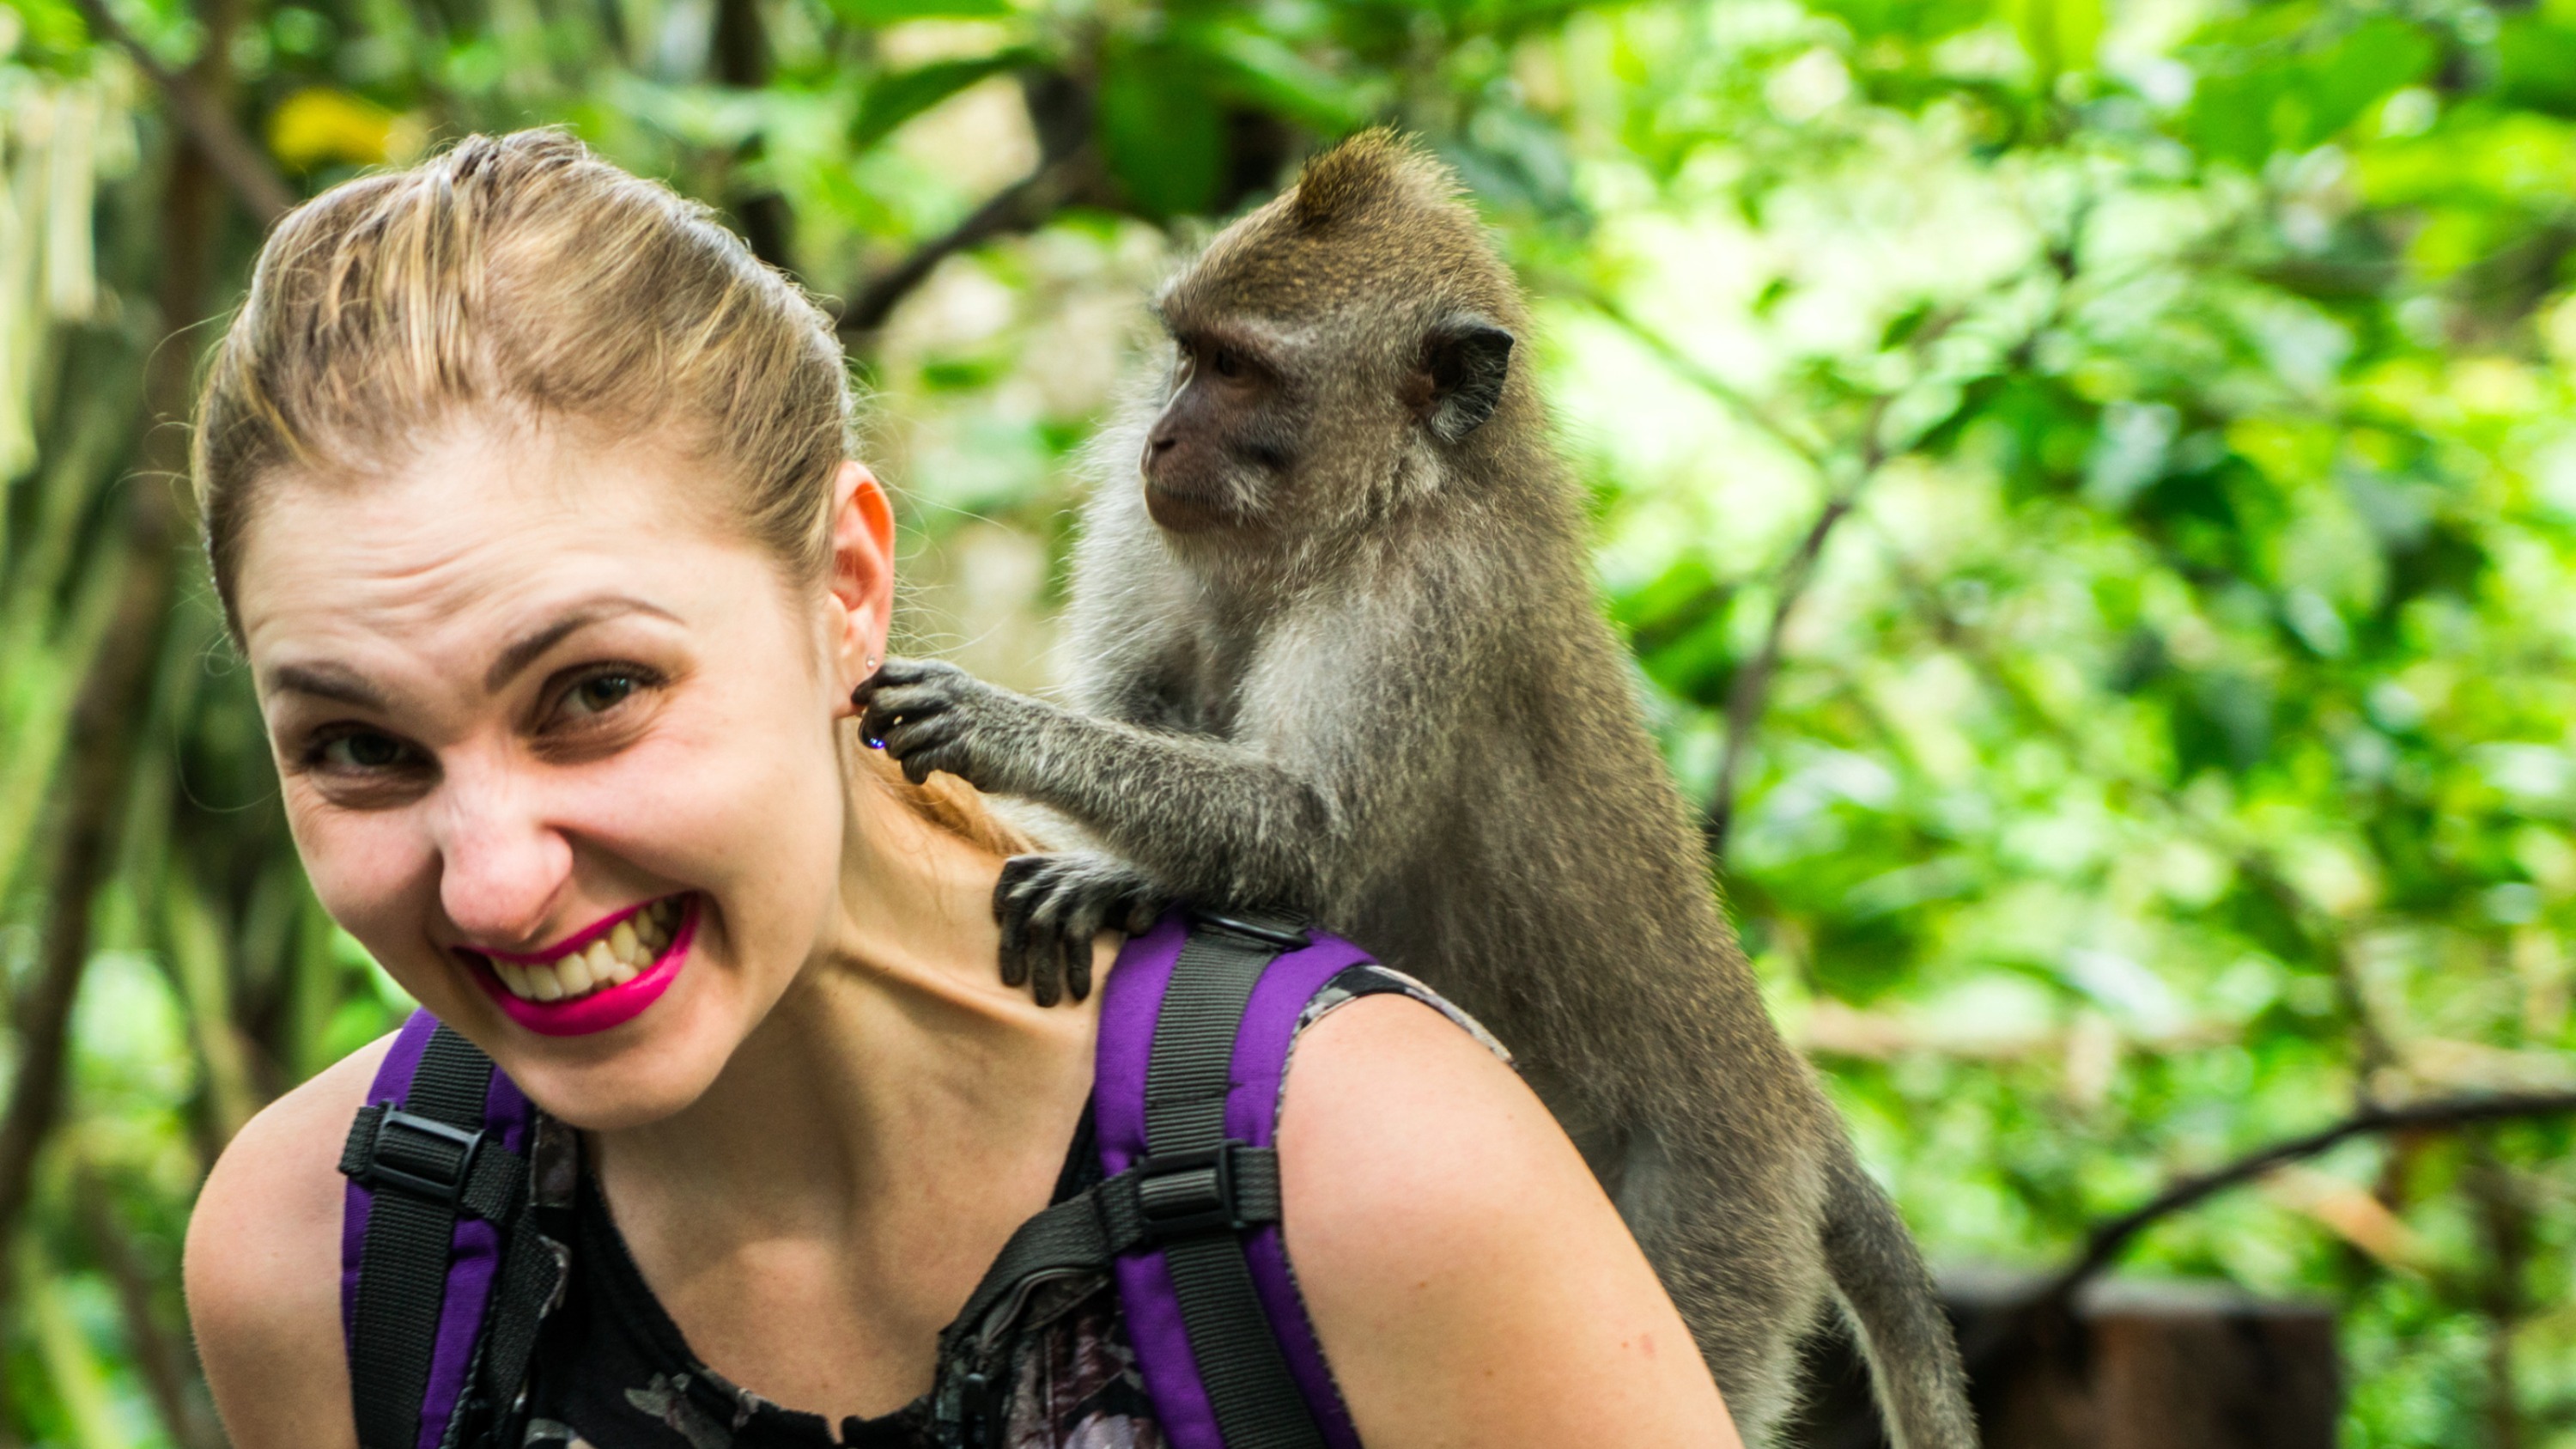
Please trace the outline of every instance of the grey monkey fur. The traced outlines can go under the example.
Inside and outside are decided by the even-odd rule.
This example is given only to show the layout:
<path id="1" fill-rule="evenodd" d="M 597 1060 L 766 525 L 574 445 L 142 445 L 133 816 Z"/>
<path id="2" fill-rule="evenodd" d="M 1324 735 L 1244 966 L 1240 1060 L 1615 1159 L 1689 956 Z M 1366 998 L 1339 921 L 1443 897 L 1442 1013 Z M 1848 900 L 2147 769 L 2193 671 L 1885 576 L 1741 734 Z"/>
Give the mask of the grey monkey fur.
<path id="1" fill-rule="evenodd" d="M 1507 362 L 1530 323 L 1516 284 L 1439 164 L 1382 131 L 1360 137 L 1311 164 L 1295 190 L 1223 232 L 1160 300 L 1192 379 L 1225 396 L 1206 367 L 1263 365 L 1267 400 L 1226 415 L 1222 459 L 1156 471 L 1201 440 L 1162 423 L 1181 405 L 1184 374 L 1105 433 L 1097 456 L 1111 467 L 1085 513 L 1070 610 L 1073 710 L 1011 694 L 936 662 L 896 661 L 861 691 L 866 726 L 917 780 L 936 768 L 1070 816 L 1110 851 L 1021 858 L 996 896 L 1014 951 L 1145 919 L 1166 899 L 1303 911 L 1447 993 L 1499 1035 L 1608 1189 L 1682 1311 L 1749 1444 L 1766 1444 L 1797 1402 L 1797 1346 L 1838 1295 L 1859 1332 L 1898 1449 L 1967 1449 L 1976 1442 L 1953 1342 L 1922 1261 L 1891 1203 L 1858 1166 L 1837 1115 L 1771 1023 L 1712 887 L 1699 836 L 1643 727 L 1620 644 L 1597 611 L 1576 491 L 1553 449 L 1529 368 Z M 1488 370 L 1425 362 L 1461 335 Z"/>

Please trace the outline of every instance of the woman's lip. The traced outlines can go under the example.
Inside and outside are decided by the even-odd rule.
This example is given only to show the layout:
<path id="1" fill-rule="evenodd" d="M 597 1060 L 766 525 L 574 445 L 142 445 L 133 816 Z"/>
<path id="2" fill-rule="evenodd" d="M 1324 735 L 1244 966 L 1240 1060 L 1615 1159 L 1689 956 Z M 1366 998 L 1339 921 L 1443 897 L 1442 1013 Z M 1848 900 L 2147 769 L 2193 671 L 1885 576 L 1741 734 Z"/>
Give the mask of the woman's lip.
<path id="1" fill-rule="evenodd" d="M 517 965 L 550 964 L 586 948 L 593 942 L 609 935 L 619 923 L 630 919 L 666 897 L 642 901 L 604 917 L 574 933 L 555 945 L 537 953 L 517 953 L 498 950 L 478 945 L 468 945 L 459 948 L 484 956 Z"/>
<path id="2" fill-rule="evenodd" d="M 693 893 L 688 897 L 670 943 L 648 968 L 623 984 L 598 990 L 571 1001 L 543 1002 L 524 999 L 511 993 L 488 963 L 475 962 L 468 972 L 511 1020 L 537 1034 L 549 1036 L 579 1036 L 604 1031 L 633 1019 L 655 1003 L 673 984 L 694 941 L 701 899 Z"/>

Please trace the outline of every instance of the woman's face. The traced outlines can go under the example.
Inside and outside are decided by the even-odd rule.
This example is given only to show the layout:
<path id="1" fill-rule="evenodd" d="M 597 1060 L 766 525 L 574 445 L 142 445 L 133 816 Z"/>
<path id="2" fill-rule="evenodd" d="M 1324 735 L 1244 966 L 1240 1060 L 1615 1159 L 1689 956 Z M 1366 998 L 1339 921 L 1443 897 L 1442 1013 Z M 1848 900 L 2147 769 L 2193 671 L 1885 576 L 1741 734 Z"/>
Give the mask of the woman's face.
<path id="1" fill-rule="evenodd" d="M 569 429 L 462 427 L 384 479 L 282 477 L 269 484 L 245 535 L 235 596 L 294 835 L 320 901 L 425 1007 L 486 1049 L 541 1105 L 579 1126 L 616 1129 L 668 1116 L 702 1093 L 812 955 L 835 903 L 846 814 L 834 726 L 862 669 L 881 649 L 889 594 L 890 524 L 877 486 L 853 463 L 838 478 L 834 577 L 800 589 L 722 513 L 725 484 L 712 465 L 647 440 L 602 446 Z"/>

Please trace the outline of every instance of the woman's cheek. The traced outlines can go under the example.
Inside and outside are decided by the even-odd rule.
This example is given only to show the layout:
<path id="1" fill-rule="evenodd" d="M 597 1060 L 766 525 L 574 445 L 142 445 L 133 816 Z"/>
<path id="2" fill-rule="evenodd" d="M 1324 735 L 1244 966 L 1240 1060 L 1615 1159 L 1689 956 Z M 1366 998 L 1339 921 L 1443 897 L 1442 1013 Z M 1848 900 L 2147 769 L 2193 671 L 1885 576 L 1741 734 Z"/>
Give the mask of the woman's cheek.
<path id="1" fill-rule="evenodd" d="M 317 899 L 327 913 L 382 962 L 403 959 L 402 942 L 427 940 L 426 900 L 414 900 L 430 877 L 424 868 L 425 852 L 417 833 L 401 821 L 399 812 L 360 814 L 336 809 L 314 799 L 308 790 L 300 801 L 290 793 L 287 810 L 290 829 Z"/>

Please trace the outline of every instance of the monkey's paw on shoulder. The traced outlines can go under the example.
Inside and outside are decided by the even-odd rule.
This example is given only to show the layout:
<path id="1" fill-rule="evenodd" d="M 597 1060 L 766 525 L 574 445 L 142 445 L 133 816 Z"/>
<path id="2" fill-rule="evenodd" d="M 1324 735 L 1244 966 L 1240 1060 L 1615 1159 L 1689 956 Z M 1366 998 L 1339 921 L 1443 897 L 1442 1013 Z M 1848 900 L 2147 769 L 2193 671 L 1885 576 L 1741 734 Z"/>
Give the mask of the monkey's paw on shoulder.
<path id="1" fill-rule="evenodd" d="M 983 790 L 1011 793 L 1010 782 L 1000 776 L 1003 765 L 1011 758 L 1014 732 L 1031 702 L 942 661 L 891 658 L 851 696 L 861 713 L 862 736 L 870 745 L 884 749 L 914 784 L 924 783 L 933 772 L 947 772 Z"/>
<path id="2" fill-rule="evenodd" d="M 1005 985 L 1028 987 L 1039 1006 L 1053 1006 L 1065 995 L 1078 1002 L 1091 992 L 1094 939 L 1106 928 L 1134 935 L 1149 929 L 1169 904 L 1169 897 L 1131 864 L 1103 853 L 1073 852 L 1016 856 L 1005 863 L 993 895 L 993 910 L 1001 929 L 1000 964 Z"/>

